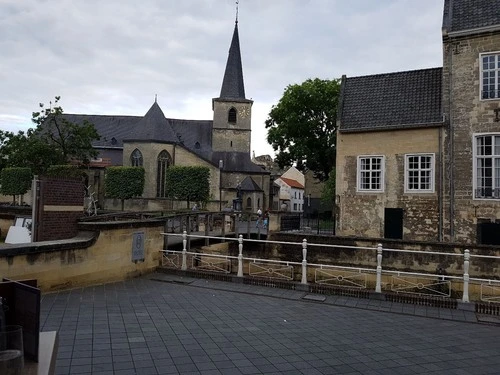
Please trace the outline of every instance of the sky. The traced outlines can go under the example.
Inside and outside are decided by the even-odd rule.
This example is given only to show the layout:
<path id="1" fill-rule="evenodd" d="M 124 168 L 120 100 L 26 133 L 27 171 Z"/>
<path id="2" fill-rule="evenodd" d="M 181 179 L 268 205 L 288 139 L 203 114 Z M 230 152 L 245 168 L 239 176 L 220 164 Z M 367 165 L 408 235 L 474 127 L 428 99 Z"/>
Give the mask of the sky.
<path id="1" fill-rule="evenodd" d="M 212 99 L 219 96 L 236 14 L 236 1 L 229 0 L 0 0 L 0 129 L 14 131 L 32 128 L 31 113 L 39 109 L 39 103 L 48 104 L 56 96 L 61 96 L 60 104 L 67 113 L 122 115 L 144 115 L 153 103 L 156 95 L 166 118 L 212 119 Z M 272 106 L 277 104 L 287 86 L 300 83 L 310 78 L 333 79 L 343 75 L 356 76 L 442 66 L 441 31 L 443 0 L 239 0 L 238 23 L 246 96 L 254 101 L 252 112 L 252 149 L 256 155 L 275 154 L 266 139 L 265 121 Z"/>

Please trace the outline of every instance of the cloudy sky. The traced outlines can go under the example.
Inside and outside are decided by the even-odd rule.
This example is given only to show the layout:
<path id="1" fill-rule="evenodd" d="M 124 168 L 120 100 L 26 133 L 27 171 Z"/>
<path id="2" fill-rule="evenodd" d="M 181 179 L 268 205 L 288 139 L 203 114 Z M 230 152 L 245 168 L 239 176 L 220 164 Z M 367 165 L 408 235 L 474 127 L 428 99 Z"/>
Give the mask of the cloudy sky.
<path id="1" fill-rule="evenodd" d="M 31 113 L 37 109 L 40 102 L 48 103 L 55 95 L 60 95 L 62 108 L 69 113 L 136 115 L 144 115 L 154 101 L 155 93 L 166 117 L 190 119 L 212 119 L 211 99 L 219 95 L 235 19 L 235 0 L 0 0 L 0 128 L 6 131 L 31 128 Z M 254 102 L 252 120 L 252 148 L 257 155 L 272 154 L 272 147 L 267 144 L 264 122 L 272 105 L 277 103 L 287 85 L 317 77 L 325 79 L 417 69 L 442 66 L 441 27 L 443 0 L 239 0 L 239 29 L 246 93 Z"/>

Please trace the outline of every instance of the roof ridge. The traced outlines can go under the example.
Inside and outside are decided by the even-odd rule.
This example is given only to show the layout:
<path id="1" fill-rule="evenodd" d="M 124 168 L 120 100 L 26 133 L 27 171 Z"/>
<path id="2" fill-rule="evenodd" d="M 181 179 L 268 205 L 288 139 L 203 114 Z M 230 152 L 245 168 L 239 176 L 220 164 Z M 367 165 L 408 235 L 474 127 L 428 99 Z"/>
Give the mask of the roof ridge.
<path id="1" fill-rule="evenodd" d="M 393 72 L 370 74 L 359 76 L 351 76 L 353 77 L 346 76 L 346 79 L 350 80 L 353 79 L 359 78 L 374 77 L 392 75 L 394 76 L 399 74 L 410 73 L 422 72 L 427 71 L 440 70 L 444 69 L 441 67 L 436 67 L 432 68 L 428 68 L 409 70 Z"/>

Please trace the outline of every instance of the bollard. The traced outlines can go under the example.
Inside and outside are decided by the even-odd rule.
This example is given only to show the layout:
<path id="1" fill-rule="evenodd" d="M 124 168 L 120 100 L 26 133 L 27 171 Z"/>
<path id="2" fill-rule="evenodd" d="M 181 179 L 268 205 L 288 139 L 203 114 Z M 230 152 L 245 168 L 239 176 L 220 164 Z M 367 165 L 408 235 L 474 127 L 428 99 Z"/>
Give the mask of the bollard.
<path id="1" fill-rule="evenodd" d="M 381 263 L 382 265 L 382 244 L 378 244 L 377 249 L 377 260 L 376 279 L 376 287 L 375 292 L 377 293 L 381 293 L 381 282 L 382 268 Z"/>
<path id="2" fill-rule="evenodd" d="M 243 248 L 243 236 L 241 235 L 239 235 L 238 240 L 239 245 L 238 246 L 239 250 L 238 261 L 238 270 L 237 277 L 243 277 L 243 256 L 242 252 Z"/>
<path id="3" fill-rule="evenodd" d="M 464 250 L 464 265 L 463 286 L 463 295 L 462 302 L 469 302 L 469 276 L 470 256 L 470 252 L 468 249 Z"/>
<path id="4" fill-rule="evenodd" d="M 182 234 L 183 241 L 182 260 L 182 264 L 181 269 L 183 270 L 187 270 L 187 251 L 186 247 L 187 243 L 187 232 L 185 231 L 183 231 L 183 236 Z"/>
<path id="5" fill-rule="evenodd" d="M 302 251 L 303 255 L 302 266 L 302 275 L 301 284 L 307 284 L 307 259 L 306 261 L 307 253 L 307 241 L 305 238 L 302 243 Z"/>

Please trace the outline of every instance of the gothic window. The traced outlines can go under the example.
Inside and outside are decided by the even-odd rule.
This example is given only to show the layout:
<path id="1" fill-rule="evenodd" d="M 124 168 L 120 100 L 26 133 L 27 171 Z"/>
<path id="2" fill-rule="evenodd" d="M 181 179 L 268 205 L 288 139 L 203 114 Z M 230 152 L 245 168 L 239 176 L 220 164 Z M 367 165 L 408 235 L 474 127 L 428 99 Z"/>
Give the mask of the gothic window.
<path id="1" fill-rule="evenodd" d="M 246 203 L 247 209 L 251 209 L 252 207 L 252 201 L 250 197 L 249 198 L 248 196 L 247 201 Z"/>
<path id="2" fill-rule="evenodd" d="M 136 167 L 142 167 L 143 165 L 143 157 L 141 152 L 137 149 L 135 149 L 132 153 L 130 158 L 131 166 Z"/>
<path id="3" fill-rule="evenodd" d="M 234 124 L 237 122 L 237 113 L 235 108 L 233 107 L 229 110 L 228 115 L 228 122 Z"/>
<path id="4" fill-rule="evenodd" d="M 165 198 L 167 196 L 165 176 L 166 176 L 166 172 L 170 165 L 172 165 L 172 159 L 170 155 L 167 151 L 163 150 L 159 155 L 157 161 L 157 197 L 161 198 Z"/>

